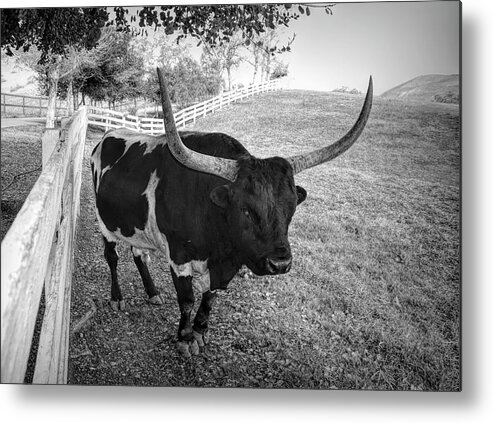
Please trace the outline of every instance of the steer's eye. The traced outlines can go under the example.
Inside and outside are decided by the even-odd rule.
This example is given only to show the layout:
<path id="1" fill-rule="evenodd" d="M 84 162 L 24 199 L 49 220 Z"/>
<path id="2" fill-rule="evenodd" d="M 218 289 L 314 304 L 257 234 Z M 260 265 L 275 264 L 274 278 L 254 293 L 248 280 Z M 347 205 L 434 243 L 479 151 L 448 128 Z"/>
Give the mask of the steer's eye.
<path id="1" fill-rule="evenodd" d="M 250 220 L 253 224 L 258 225 L 259 225 L 260 219 L 256 212 L 250 209 L 244 208 L 242 208 L 241 211 L 244 216 Z"/>

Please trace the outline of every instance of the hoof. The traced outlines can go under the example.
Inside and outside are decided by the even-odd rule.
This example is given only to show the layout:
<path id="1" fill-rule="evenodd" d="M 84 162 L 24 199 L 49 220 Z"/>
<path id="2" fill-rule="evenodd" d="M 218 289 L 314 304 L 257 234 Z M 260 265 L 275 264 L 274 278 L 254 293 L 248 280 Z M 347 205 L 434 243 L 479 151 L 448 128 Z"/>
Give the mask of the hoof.
<path id="1" fill-rule="evenodd" d="M 123 311 L 125 310 L 125 302 L 124 300 L 116 301 L 110 300 L 110 305 L 113 310 L 116 311 L 120 310 Z"/>
<path id="2" fill-rule="evenodd" d="M 149 299 L 149 303 L 155 305 L 163 305 L 164 303 L 163 299 L 160 294 L 154 296 L 150 298 Z"/>
<path id="3" fill-rule="evenodd" d="M 177 344 L 177 348 L 180 355 L 186 358 L 190 358 L 193 355 L 197 355 L 199 352 L 199 347 L 197 342 L 194 338 L 193 340 L 189 342 L 185 341 L 178 341 Z"/>
<path id="4" fill-rule="evenodd" d="M 193 335 L 199 347 L 203 347 L 209 343 L 209 336 L 208 331 L 201 333 L 194 331 L 193 330 Z"/>

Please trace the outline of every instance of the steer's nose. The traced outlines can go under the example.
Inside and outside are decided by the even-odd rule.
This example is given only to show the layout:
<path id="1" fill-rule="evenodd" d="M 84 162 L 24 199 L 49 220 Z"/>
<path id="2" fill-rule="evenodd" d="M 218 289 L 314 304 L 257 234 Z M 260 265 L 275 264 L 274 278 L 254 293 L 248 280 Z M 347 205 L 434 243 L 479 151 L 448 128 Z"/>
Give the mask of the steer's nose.
<path id="1" fill-rule="evenodd" d="M 272 274 L 280 274 L 288 272 L 290 270 L 292 262 L 292 258 L 290 257 L 288 258 L 281 259 L 273 258 L 267 258 L 266 261 L 266 266 L 268 271 Z"/>

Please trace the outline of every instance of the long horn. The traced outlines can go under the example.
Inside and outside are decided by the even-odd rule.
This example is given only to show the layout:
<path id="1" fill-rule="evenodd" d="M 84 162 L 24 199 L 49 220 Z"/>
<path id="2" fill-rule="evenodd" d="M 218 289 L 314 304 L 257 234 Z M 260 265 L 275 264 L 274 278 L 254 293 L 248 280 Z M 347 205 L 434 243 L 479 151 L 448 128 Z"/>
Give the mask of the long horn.
<path id="1" fill-rule="evenodd" d="M 341 138 L 336 142 L 324 147 L 311 152 L 287 158 L 293 168 L 295 174 L 333 159 L 341 154 L 351 147 L 361 134 L 367 122 L 371 110 L 373 94 L 373 86 L 372 77 L 370 76 L 368 88 L 364 104 L 359 116 L 353 127 Z"/>
<path id="2" fill-rule="evenodd" d="M 178 133 L 173 114 L 168 92 L 161 69 L 157 68 L 158 77 L 160 86 L 160 94 L 163 112 L 165 132 L 170 150 L 174 157 L 183 165 L 195 170 L 212 174 L 233 182 L 236 178 L 238 170 L 238 163 L 234 160 L 221 158 L 203 154 L 192 150 L 184 145 Z"/>

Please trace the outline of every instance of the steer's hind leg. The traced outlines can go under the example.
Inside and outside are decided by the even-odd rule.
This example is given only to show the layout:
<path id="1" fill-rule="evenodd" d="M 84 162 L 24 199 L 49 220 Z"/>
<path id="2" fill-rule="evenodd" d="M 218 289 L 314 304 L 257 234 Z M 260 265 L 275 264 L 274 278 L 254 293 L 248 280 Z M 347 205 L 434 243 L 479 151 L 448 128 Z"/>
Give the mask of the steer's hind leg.
<path id="1" fill-rule="evenodd" d="M 191 322 L 191 314 L 195 299 L 192 284 L 192 276 L 177 276 L 172 267 L 171 272 L 173 281 L 177 294 L 180 312 L 180 319 L 178 331 L 178 342 L 177 344 L 178 350 L 184 357 L 189 357 L 193 354 L 197 354 L 199 349 L 197 342 L 194 337 Z"/>
<path id="2" fill-rule="evenodd" d="M 201 303 L 194 320 L 193 331 L 194 336 L 197 341 L 199 346 L 202 347 L 207 344 L 209 340 L 208 333 L 208 325 L 210 312 L 215 301 L 217 294 L 209 290 L 203 293 Z"/>
<path id="3" fill-rule="evenodd" d="M 110 304 L 113 310 L 125 310 L 125 303 L 123 299 L 120 287 L 118 282 L 117 271 L 118 258 L 118 254 L 116 250 L 116 242 L 108 241 L 103 235 L 104 245 L 104 256 L 107 262 L 110 269 L 111 277 L 111 299 Z"/>
<path id="4" fill-rule="evenodd" d="M 159 305 L 163 304 L 163 301 L 158 290 L 157 290 L 151 277 L 148 268 L 148 264 L 150 260 L 148 253 L 136 248 L 131 247 L 133 258 L 142 279 L 145 290 L 149 298 L 149 302 L 152 304 Z"/>

